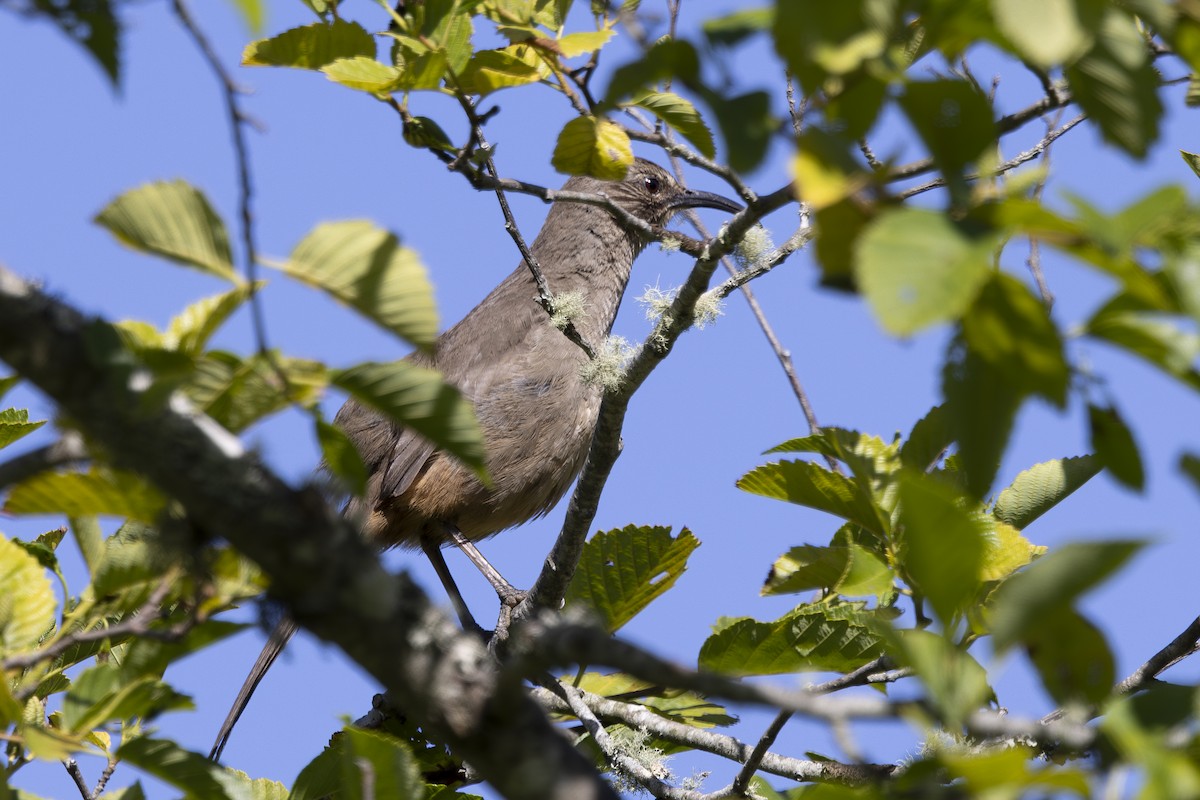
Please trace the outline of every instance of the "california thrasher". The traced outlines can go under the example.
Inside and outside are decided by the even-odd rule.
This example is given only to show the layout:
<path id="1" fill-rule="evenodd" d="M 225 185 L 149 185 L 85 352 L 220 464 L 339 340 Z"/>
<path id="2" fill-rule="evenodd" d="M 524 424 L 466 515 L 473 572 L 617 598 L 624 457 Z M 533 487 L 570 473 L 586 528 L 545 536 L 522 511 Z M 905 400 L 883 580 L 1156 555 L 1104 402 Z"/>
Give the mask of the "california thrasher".
<path id="1" fill-rule="evenodd" d="M 560 499 L 584 465 L 602 397 L 601 389 L 581 379 L 586 353 L 551 324 L 545 311 L 536 303 L 537 285 L 524 261 L 469 314 L 437 339 L 431 355 L 412 354 L 411 361 L 435 367 L 473 403 L 483 434 L 486 467 L 492 483 L 487 487 L 467 468 L 416 433 L 349 399 L 334 419 L 356 447 L 370 475 L 364 496 L 350 500 L 345 512 L 379 546 L 423 547 L 445 581 L 449 579 L 438 549 L 455 538 L 477 541 L 547 513 Z M 597 346 L 611 331 L 635 258 L 647 243 L 641 235 L 622 226 L 604 207 L 556 201 L 530 250 L 554 294 L 579 293 L 585 311 L 572 323 L 585 341 Z M 720 195 L 684 189 L 661 167 L 638 158 L 620 182 L 573 176 L 564 190 L 605 195 L 622 209 L 651 224 L 662 225 L 683 208 L 706 207 L 736 212 L 742 207 Z M 231 731 L 257 685 L 293 633 L 296 625 L 286 618 L 276 626 L 222 726 L 210 757 L 218 760 Z"/>

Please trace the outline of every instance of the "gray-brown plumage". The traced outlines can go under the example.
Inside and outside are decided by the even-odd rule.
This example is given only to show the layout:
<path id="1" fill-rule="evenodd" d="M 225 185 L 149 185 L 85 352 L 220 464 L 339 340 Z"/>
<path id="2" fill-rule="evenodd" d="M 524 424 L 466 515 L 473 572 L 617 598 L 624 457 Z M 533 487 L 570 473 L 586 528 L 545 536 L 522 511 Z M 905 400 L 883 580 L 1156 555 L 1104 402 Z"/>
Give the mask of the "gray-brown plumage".
<path id="1" fill-rule="evenodd" d="M 350 399 L 335 418 L 358 450 L 370 475 L 365 495 L 350 502 L 345 513 L 382 547 L 441 545 L 450 527 L 477 541 L 549 512 L 582 469 L 598 413 L 602 391 L 580 377 L 587 355 L 552 324 L 536 301 L 536 283 L 524 261 L 467 316 L 437 339 L 432 355 L 414 354 L 410 359 L 436 368 L 473 403 L 483 434 L 486 465 L 493 484 L 487 487 L 468 469 L 423 438 Z M 585 340 L 597 346 L 610 332 L 635 259 L 646 243 L 638 234 L 622 227 L 610 213 L 598 206 L 560 202 L 553 205 L 531 250 L 554 294 L 578 293 L 584 300 L 584 312 L 573 324 Z M 638 158 L 622 182 L 573 176 L 564 190 L 606 195 L 625 210 L 651 224 L 663 224 L 677 211 L 694 206 L 736 211 L 740 206 L 718 195 L 682 189 L 660 166 Z M 255 687 L 296 628 L 287 619 L 276 628 L 255 665 L 219 735 L 210 757 L 217 759 L 232 728 Z"/>

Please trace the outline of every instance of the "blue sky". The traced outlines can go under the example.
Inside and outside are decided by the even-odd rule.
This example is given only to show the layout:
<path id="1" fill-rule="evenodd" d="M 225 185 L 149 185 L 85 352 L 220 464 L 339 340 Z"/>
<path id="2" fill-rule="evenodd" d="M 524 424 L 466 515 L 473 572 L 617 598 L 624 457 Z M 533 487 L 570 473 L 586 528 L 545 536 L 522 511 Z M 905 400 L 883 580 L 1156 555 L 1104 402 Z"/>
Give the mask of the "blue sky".
<path id="1" fill-rule="evenodd" d="M 139 318 L 161 326 L 188 303 L 223 289 L 214 279 L 126 250 L 89 219 L 118 193 L 148 181 L 181 177 L 202 188 L 231 225 L 236 213 L 234 163 L 217 84 L 163 2 L 129 7 L 119 94 L 80 50 L 49 26 L 0 15 L 0 61 L 6 122 L 0 126 L 0 261 L 85 309 L 112 319 Z M 593 527 L 603 530 L 635 523 L 689 527 L 703 543 L 676 587 L 624 630 L 625 637 L 690 664 L 711 625 L 721 615 L 773 618 L 790 609 L 796 598 L 761 598 L 757 591 L 773 559 L 795 544 L 826 544 L 837 522 L 824 514 L 739 492 L 733 482 L 765 458 L 762 451 L 807 429 L 778 364 L 739 296 L 732 296 L 715 326 L 689 333 L 631 403 L 624 444 Z M 396 116 L 383 105 L 308 72 L 236 67 L 249 34 L 228 3 L 195 3 L 197 18 L 249 94 L 242 103 L 263 129 L 250 134 L 260 249 L 280 259 L 318 222 L 365 217 L 397 232 L 430 269 L 443 328 L 461 317 L 519 262 L 492 195 L 476 192 L 429 155 L 404 146 Z M 1155 543 L 1082 605 L 1113 643 L 1123 677 L 1193 619 L 1199 499 L 1174 466 L 1184 450 L 1200 451 L 1197 397 L 1143 364 L 1097 344 L 1074 341 L 1070 352 L 1104 377 L 1141 447 L 1148 468 L 1148 491 L 1133 495 L 1103 474 L 1028 530 L 1029 539 L 1051 547 L 1075 539 L 1147 536 Z M 939 365 L 949 330 L 941 326 L 902 342 L 884 335 L 860 299 L 820 289 L 810 253 L 801 253 L 753 286 L 795 365 L 821 422 L 892 437 L 938 403 Z M 289 782 L 346 718 L 365 713 L 376 687 L 334 649 L 301 635 L 264 682 L 226 750 L 226 762 L 253 775 Z M 1163 138 L 1145 162 L 1135 162 L 1103 145 L 1086 124 L 1067 135 L 1054 150 L 1050 198 L 1076 193 L 1109 211 L 1165 182 L 1181 183 L 1195 197 L 1197 181 L 1177 153 L 1200 148 L 1180 87 L 1170 90 Z M 286 352 L 338 365 L 400 357 L 405 347 L 313 291 L 274 274 L 264 297 L 270 343 Z M 179 664 L 167 680 L 196 699 L 198 712 L 169 714 L 158 722 L 164 735 L 204 752 L 263 639 L 254 629 Z M 502 173 L 553 186 L 563 181 L 548 164 L 554 137 L 572 112 L 550 89 L 534 88 L 494 95 L 502 111 L 487 127 Z M 1074 401 L 1064 414 L 1035 400 L 1022 411 L 997 487 L 1034 462 L 1087 452 L 1086 410 Z M 307 421 L 286 413 L 245 436 L 284 477 L 302 482 L 318 462 Z M 557 531 L 565 504 L 544 518 L 484 544 L 484 551 L 514 584 L 528 586 Z M 1049 255 L 1045 264 L 1057 322 L 1067 332 L 1086 317 L 1114 287 L 1083 266 Z M 637 264 L 615 333 L 639 342 L 650 328 L 634 298 L 648 286 L 677 286 L 691 265 L 687 258 L 650 247 Z M 1051 707 L 1020 659 L 1009 658 L 993 674 L 1002 705 L 1035 716 Z M 762 39 L 732 58 L 731 78 L 746 88 L 781 89 L 780 66 Z M 1037 86 L 997 58 L 981 52 L 972 61 L 982 80 L 999 71 L 1002 112 L 1027 103 Z M 895 726 L 857 727 L 869 758 L 889 762 L 909 752 L 917 738 Z M 22 769 L 14 784 L 44 796 L 66 797 L 75 791 L 60 766 Z M 452 565 L 481 622 L 493 617 L 495 597 L 465 561 L 451 554 Z M 840 754 L 824 728 L 794 722 L 779 749 Z M 912 156 L 903 124 L 890 117 L 871 138 L 879 155 Z M 780 141 L 750 183 L 766 192 L 787 181 L 786 147 Z M 465 133 L 452 101 L 421 97 L 413 112 L 436 117 L 456 141 Z M 278 0 L 270 5 L 266 34 L 312 20 L 302 3 Z M 513 196 L 514 213 L 530 240 L 547 212 L 540 200 Z M 248 316 L 240 314 L 220 334 L 217 345 L 244 353 L 252 348 Z M 708 789 L 729 782 L 731 766 L 688 755 L 675 760 L 676 770 L 716 769 Z M 0 532 L 29 539 L 59 520 L 0 518 Z M 415 553 L 388 553 L 395 567 L 410 569 L 440 598 L 432 573 Z M 54 415 L 46 399 L 22 387 L 6 399 L 40 418 Z M 776 241 L 784 241 L 797 223 L 793 207 L 767 219 Z M 735 735 L 754 741 L 767 720 L 745 711 Z M 1014 243 L 1003 258 L 1006 268 L 1024 278 L 1025 247 Z M 1007 157 L 1037 141 L 1040 127 L 1004 142 Z M 685 16 L 739 7 L 728 2 L 684 5 Z M 616 43 L 605 63 L 609 69 L 631 57 L 629 43 Z M 1197 667 L 1186 663 L 1169 677 L 1196 681 Z M 693 186 L 722 190 L 708 175 L 692 173 Z M 111 785 L 125 786 L 135 774 L 121 767 Z M 70 556 L 72 587 L 82 586 L 77 559 Z M 709 224 L 720 224 L 721 212 L 705 211 Z M 811 677 L 771 679 L 788 685 Z"/>

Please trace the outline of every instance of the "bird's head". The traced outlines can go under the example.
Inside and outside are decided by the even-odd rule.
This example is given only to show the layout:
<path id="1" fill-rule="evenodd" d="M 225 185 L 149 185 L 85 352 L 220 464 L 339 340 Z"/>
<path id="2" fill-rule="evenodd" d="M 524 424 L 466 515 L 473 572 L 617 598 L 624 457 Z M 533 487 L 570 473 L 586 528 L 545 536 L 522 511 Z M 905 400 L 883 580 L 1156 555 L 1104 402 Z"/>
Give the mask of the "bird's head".
<path id="1" fill-rule="evenodd" d="M 690 208 L 713 208 L 735 213 L 743 209 L 739 203 L 714 193 L 687 189 L 681 186 L 664 168 L 638 157 L 630 167 L 625 178 L 618 181 L 607 181 L 583 177 L 572 178 L 564 188 L 576 191 L 604 194 L 628 212 L 653 225 L 665 225 L 677 212 Z"/>

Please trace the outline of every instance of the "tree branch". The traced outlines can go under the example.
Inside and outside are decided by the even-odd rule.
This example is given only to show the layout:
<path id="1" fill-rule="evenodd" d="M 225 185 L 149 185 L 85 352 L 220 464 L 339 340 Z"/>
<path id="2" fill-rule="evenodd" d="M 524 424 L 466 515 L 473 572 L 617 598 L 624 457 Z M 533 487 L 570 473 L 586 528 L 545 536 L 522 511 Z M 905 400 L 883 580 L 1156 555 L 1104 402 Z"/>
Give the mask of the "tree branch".
<path id="1" fill-rule="evenodd" d="M 22 454 L 0 464 L 0 490 L 25 480 L 37 474 L 71 464 L 88 460 L 90 456 L 86 449 L 82 438 L 75 431 L 65 431 L 59 440 L 49 445 Z"/>

